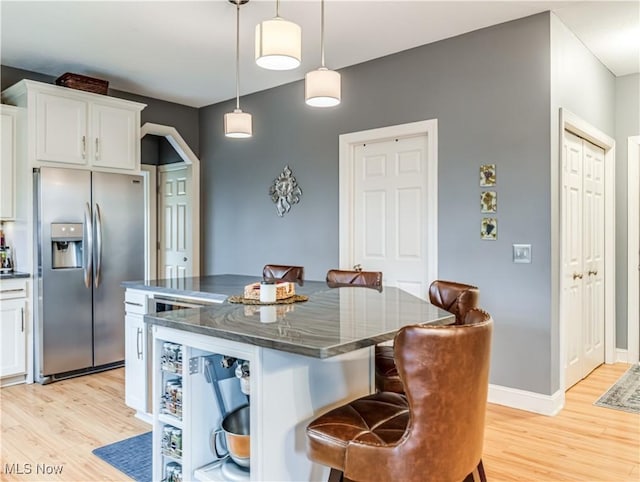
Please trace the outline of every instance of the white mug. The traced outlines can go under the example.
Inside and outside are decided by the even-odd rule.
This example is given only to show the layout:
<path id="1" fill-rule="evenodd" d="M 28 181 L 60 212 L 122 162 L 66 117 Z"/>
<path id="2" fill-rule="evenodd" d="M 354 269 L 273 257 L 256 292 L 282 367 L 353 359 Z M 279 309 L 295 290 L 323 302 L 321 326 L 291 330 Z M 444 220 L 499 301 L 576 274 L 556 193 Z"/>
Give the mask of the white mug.
<path id="1" fill-rule="evenodd" d="M 276 287 L 275 283 L 271 282 L 265 282 L 263 281 L 260 286 L 260 302 L 267 303 L 272 303 L 276 301 Z"/>

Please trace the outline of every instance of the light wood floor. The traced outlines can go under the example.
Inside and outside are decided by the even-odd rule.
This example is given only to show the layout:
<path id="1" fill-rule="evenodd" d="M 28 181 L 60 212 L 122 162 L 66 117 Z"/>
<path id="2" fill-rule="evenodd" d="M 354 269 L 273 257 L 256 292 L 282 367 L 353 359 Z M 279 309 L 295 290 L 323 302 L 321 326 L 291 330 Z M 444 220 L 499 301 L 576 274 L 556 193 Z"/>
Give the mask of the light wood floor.
<path id="1" fill-rule="evenodd" d="M 135 418 L 132 411 L 124 405 L 124 370 L 119 369 L 47 385 L 22 385 L 0 389 L 0 481 L 111 481 L 128 480 L 124 475 L 90 453 L 94 448 L 147 431 L 149 426 Z M 489 481 L 640 481 L 640 415 L 594 406 L 593 402 L 623 374 L 629 365 L 618 364 L 601 367 L 567 393 L 565 410 L 553 418 L 489 404 L 486 429 L 484 463 Z M 36 474 L 36 464 L 63 468 L 60 475 Z M 18 464 L 24 471 L 30 463 L 32 474 L 6 474 L 7 465 Z"/>

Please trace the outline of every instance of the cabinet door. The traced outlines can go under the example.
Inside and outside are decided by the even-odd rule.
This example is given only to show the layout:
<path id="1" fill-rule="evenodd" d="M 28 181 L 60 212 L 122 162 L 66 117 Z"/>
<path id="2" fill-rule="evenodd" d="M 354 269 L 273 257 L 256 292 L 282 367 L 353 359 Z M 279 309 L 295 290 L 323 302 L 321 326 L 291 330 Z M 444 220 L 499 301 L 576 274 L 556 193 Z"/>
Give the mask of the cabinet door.
<path id="1" fill-rule="evenodd" d="M 36 104 L 36 159 L 40 161 L 48 161 L 80 165 L 86 164 L 88 155 L 87 120 L 88 105 L 85 101 L 38 92 Z"/>
<path id="2" fill-rule="evenodd" d="M 147 387 L 146 370 L 146 331 L 142 315 L 134 314 L 126 314 L 125 319 L 125 404 L 138 411 L 145 413 L 147 412 L 146 401 L 146 391 Z"/>
<path id="3" fill-rule="evenodd" d="M 15 197 L 14 193 L 15 177 L 15 136 L 16 130 L 14 114 L 2 111 L 0 114 L 0 126 L 1 130 L 0 147 L 0 219 L 7 220 L 15 219 Z"/>
<path id="4" fill-rule="evenodd" d="M 26 313 L 26 301 L 22 299 L 18 300 L 8 300 L 0 302 L 0 377 L 10 376 L 24 374 L 26 371 L 26 337 L 25 333 Z"/>
<path id="5" fill-rule="evenodd" d="M 94 166 L 101 167 L 134 170 L 137 166 L 139 140 L 136 134 L 136 112 L 128 109 L 96 103 L 92 105 L 92 136 L 92 155 L 90 163 Z"/>

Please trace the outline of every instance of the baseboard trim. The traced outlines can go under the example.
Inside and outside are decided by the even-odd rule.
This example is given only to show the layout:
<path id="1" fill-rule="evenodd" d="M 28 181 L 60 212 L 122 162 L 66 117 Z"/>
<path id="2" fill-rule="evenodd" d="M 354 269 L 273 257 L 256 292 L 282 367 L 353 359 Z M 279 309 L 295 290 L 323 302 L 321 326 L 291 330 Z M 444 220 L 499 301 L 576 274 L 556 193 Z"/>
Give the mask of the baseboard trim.
<path id="1" fill-rule="evenodd" d="M 617 348 L 615 352 L 616 357 L 616 363 L 629 363 L 629 354 L 627 349 L 623 349 Z"/>
<path id="2" fill-rule="evenodd" d="M 489 384 L 488 401 L 490 403 L 502 405 L 521 410 L 537 413 L 544 415 L 553 416 L 559 413 L 564 406 L 565 398 L 564 392 L 561 390 L 556 391 L 553 395 L 545 395 L 537 393 L 513 388 Z"/>

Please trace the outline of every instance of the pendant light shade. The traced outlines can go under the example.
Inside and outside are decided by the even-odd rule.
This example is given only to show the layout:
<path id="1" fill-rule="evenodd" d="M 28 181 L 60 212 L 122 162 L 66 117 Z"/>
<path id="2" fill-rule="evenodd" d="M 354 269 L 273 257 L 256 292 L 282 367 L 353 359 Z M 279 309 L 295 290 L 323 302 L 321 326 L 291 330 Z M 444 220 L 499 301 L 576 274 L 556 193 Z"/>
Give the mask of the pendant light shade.
<path id="1" fill-rule="evenodd" d="M 264 21 L 257 25 L 255 31 L 255 57 L 257 65 L 263 68 L 271 70 L 290 70 L 298 67 L 301 62 L 301 30 L 300 26 L 279 16 L 279 0 L 276 0 L 276 16 L 272 19 Z"/>
<path id="2" fill-rule="evenodd" d="M 290 70 L 298 67 L 301 62 L 301 28 L 295 23 L 285 20 L 280 17 L 276 17 L 272 19 L 264 21 L 256 26 L 255 35 L 255 55 L 257 65 L 263 68 L 271 70 Z"/>
<path id="3" fill-rule="evenodd" d="M 228 0 L 236 5 L 236 107 L 233 112 L 224 114 L 224 131 L 226 137 L 235 138 L 247 138 L 252 136 L 252 119 L 251 114 L 242 111 L 239 106 L 239 17 L 240 5 L 248 2 L 248 0 Z"/>
<path id="4" fill-rule="evenodd" d="M 339 73 L 328 69 L 324 67 L 318 69 L 307 73 L 305 77 L 305 100 L 308 105 L 315 107 L 331 107 L 339 104 L 341 100 L 341 79 Z"/>
<path id="5" fill-rule="evenodd" d="M 251 114 L 243 112 L 242 110 L 237 108 L 233 112 L 224 114 L 224 124 L 225 136 L 233 138 L 247 138 L 252 136 L 252 119 Z"/>
<path id="6" fill-rule="evenodd" d="M 305 103 L 314 107 L 330 107 L 338 105 L 341 101 L 341 77 L 338 72 L 325 68 L 324 35 L 324 0 L 321 0 L 321 67 L 316 70 L 307 73 L 305 77 Z"/>

